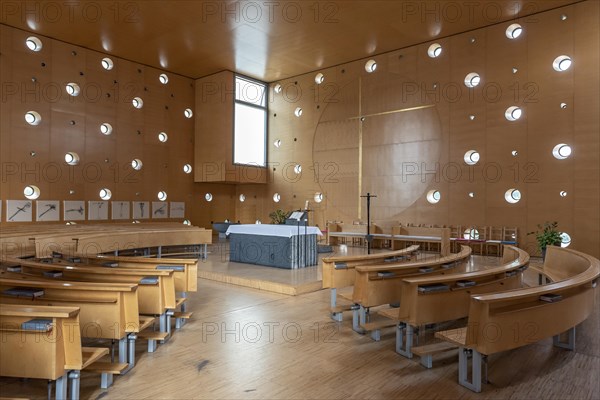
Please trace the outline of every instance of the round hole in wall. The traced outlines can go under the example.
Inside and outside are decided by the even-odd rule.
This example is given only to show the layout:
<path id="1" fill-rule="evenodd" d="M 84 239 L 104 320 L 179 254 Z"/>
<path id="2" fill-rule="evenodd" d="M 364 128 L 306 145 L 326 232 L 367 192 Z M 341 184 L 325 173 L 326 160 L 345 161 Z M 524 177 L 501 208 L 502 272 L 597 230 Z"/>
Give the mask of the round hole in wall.
<path id="1" fill-rule="evenodd" d="M 282 85 L 278 83 L 276 84 L 275 84 L 273 89 L 275 93 L 279 94 L 280 92 L 281 94 L 282 89 Z"/>
<path id="2" fill-rule="evenodd" d="M 169 80 L 168 76 L 164 73 L 163 73 L 159 75 L 159 79 L 160 83 L 165 84 L 167 84 Z"/>
<path id="3" fill-rule="evenodd" d="M 132 103 L 135 108 L 140 109 L 143 107 L 143 101 L 140 97 L 136 97 L 132 99 Z"/>
<path id="4" fill-rule="evenodd" d="M 314 200 L 316 203 L 320 203 L 322 202 L 324 197 L 322 193 L 318 192 L 314 194 Z"/>
<path id="5" fill-rule="evenodd" d="M 563 160 L 569 157 L 572 153 L 572 149 L 569 145 L 562 143 L 557 145 L 556 145 L 553 149 L 552 153 L 555 158 L 559 160 Z"/>
<path id="6" fill-rule="evenodd" d="M 505 200 L 509 203 L 514 204 L 520 201 L 521 199 L 521 193 L 518 189 L 510 188 L 512 189 L 508 189 L 505 193 Z"/>
<path id="7" fill-rule="evenodd" d="M 29 36 L 26 40 L 26 46 L 31 50 L 37 52 L 41 50 L 43 46 L 43 45 L 40 39 L 34 36 Z"/>
<path id="8" fill-rule="evenodd" d="M 303 112 L 302 108 L 298 107 L 297 107 L 294 112 L 294 114 L 296 117 L 300 117 L 301 116 Z"/>
<path id="9" fill-rule="evenodd" d="M 442 47 L 439 43 L 435 43 L 431 45 L 430 45 L 428 49 L 428 53 L 429 57 L 434 58 L 435 58 L 439 57 L 442 53 Z"/>
<path id="10" fill-rule="evenodd" d="M 184 173 L 189 174 L 192 172 L 192 166 L 189 164 L 185 164 L 183 167 L 183 169 Z"/>
<path id="11" fill-rule="evenodd" d="M 100 126 L 100 132 L 104 135 L 109 135 L 113 132 L 113 128 L 111 124 L 109 123 L 102 123 Z"/>
<path id="12" fill-rule="evenodd" d="M 276 148 L 280 148 L 280 147 L 282 143 L 283 142 L 279 139 L 276 139 L 273 143 Z"/>
<path id="13" fill-rule="evenodd" d="M 470 72 L 472 73 L 467 74 L 464 80 L 464 84 L 469 88 L 473 88 L 479 85 L 481 78 L 479 74 L 474 72 Z"/>
<path id="14" fill-rule="evenodd" d="M 191 221 L 189 219 L 185 219 L 183 222 L 184 225 L 191 226 Z"/>
<path id="15" fill-rule="evenodd" d="M 139 159 L 134 159 L 131 161 L 131 165 L 134 170 L 141 170 L 143 166 L 143 164 L 141 160 Z"/>
<path id="16" fill-rule="evenodd" d="M 514 157 L 518 156 L 518 151 L 516 150 L 512 150 L 511 153 L 512 156 Z"/>
<path id="17" fill-rule="evenodd" d="M 167 193 L 164 191 L 159 191 L 157 195 L 157 198 L 161 201 L 165 201 L 167 198 Z"/>
<path id="18" fill-rule="evenodd" d="M 278 202 L 280 202 L 281 198 L 281 197 L 279 193 L 275 193 L 273 196 L 273 201 L 277 203 Z"/>
<path id="19" fill-rule="evenodd" d="M 564 232 L 563 231 L 560 235 L 561 239 L 561 247 L 563 248 L 568 247 L 571 243 L 572 240 L 570 235 L 568 233 Z"/>
<path id="20" fill-rule="evenodd" d="M 193 114 L 193 111 L 189 108 L 188 108 L 184 110 L 184 114 L 185 118 L 189 118 L 188 119 L 192 118 Z"/>
<path id="21" fill-rule="evenodd" d="M 241 202 L 245 202 L 246 198 L 247 197 L 243 194 L 240 194 L 239 197 L 239 201 Z"/>
<path id="22" fill-rule="evenodd" d="M 365 70 L 369 73 L 371 73 L 375 71 L 377 67 L 377 65 L 376 61 L 371 59 L 372 60 L 367 61 L 365 65 Z"/>
<path id="23" fill-rule="evenodd" d="M 441 198 L 441 193 L 437 190 L 430 190 L 427 194 L 427 196 L 426 197 L 428 202 L 432 204 L 435 204 L 439 202 Z"/>
<path id="24" fill-rule="evenodd" d="M 296 174 L 300 174 L 302 171 L 302 166 L 299 164 L 297 164 L 296 166 L 295 164 L 294 171 Z"/>
<path id="25" fill-rule="evenodd" d="M 553 63 L 553 67 L 555 71 L 562 72 L 567 70 L 571 67 L 572 63 L 572 59 L 568 56 L 564 55 L 561 55 L 555 59 Z"/>
<path id="26" fill-rule="evenodd" d="M 168 137 L 167 133 L 163 132 L 161 132 L 158 134 L 158 138 L 160 142 L 167 142 L 168 138 Z"/>
<path id="27" fill-rule="evenodd" d="M 324 76 L 322 73 L 317 73 L 315 77 L 315 82 L 316 84 L 320 84 L 323 83 L 325 77 Z"/>
<path id="28" fill-rule="evenodd" d="M 111 58 L 106 57 L 101 60 L 101 65 L 105 70 L 109 70 L 113 69 L 114 65 L 114 64 Z"/>
<path id="29" fill-rule="evenodd" d="M 25 113 L 25 121 L 29 124 L 34 126 L 40 124 L 42 119 L 40 114 L 38 112 L 34 111 L 29 111 Z"/>
<path id="30" fill-rule="evenodd" d="M 80 164 L 79 163 L 80 159 L 78 154 L 74 152 L 67 152 L 64 157 L 65 161 L 68 165 L 72 165 L 72 166 Z"/>
<path id="31" fill-rule="evenodd" d="M 470 150 L 465 153 L 464 158 L 465 163 L 469 165 L 475 165 L 480 159 L 480 154 L 475 150 Z"/>
<path id="32" fill-rule="evenodd" d="M 74 97 L 79 95 L 80 91 L 80 86 L 76 83 L 68 83 L 66 86 L 66 90 L 69 95 Z"/>
<path id="33" fill-rule="evenodd" d="M 211 202 L 213 199 L 213 195 L 210 193 L 206 193 L 204 197 L 207 202 Z"/>
<path id="34" fill-rule="evenodd" d="M 566 197 L 568 195 L 567 191 L 563 191 L 565 190 L 559 192 L 561 198 L 562 197 Z"/>
<path id="35" fill-rule="evenodd" d="M 33 200 L 39 198 L 40 194 L 41 194 L 40 190 L 37 186 L 33 185 L 29 185 L 25 187 L 23 191 L 24 195 L 27 199 Z"/>
<path id="36" fill-rule="evenodd" d="M 473 198 L 475 197 L 475 193 L 473 192 L 469 192 L 468 195 L 468 197 Z"/>
<path id="37" fill-rule="evenodd" d="M 509 121 L 515 121 L 521 118 L 522 114 L 522 109 L 516 106 L 510 106 L 505 112 L 505 118 Z"/>
<path id="38" fill-rule="evenodd" d="M 110 189 L 106 188 L 102 188 L 99 192 L 99 195 L 102 200 L 108 200 L 112 197 L 112 193 Z"/>
<path id="39" fill-rule="evenodd" d="M 515 39 L 519 37 L 522 33 L 523 29 L 521 25 L 517 23 L 516 23 L 509 25 L 505 32 L 508 39 Z"/>

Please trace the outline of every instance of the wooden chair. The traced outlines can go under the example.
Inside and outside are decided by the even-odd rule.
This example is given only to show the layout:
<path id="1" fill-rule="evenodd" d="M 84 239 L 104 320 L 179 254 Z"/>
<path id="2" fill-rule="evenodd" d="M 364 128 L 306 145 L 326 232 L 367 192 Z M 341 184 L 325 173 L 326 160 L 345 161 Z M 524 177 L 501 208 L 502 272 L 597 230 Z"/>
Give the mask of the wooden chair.
<path id="1" fill-rule="evenodd" d="M 488 228 L 488 236 L 485 243 L 485 254 L 488 255 L 493 254 L 501 257 L 503 248 L 502 244 L 503 236 L 503 227 L 496 227 L 492 226 Z M 495 249 L 495 252 L 490 252 L 490 249 Z"/>
<path id="2" fill-rule="evenodd" d="M 502 244 L 504 244 L 518 246 L 518 228 L 514 227 L 504 227 L 503 230 L 503 235 Z"/>

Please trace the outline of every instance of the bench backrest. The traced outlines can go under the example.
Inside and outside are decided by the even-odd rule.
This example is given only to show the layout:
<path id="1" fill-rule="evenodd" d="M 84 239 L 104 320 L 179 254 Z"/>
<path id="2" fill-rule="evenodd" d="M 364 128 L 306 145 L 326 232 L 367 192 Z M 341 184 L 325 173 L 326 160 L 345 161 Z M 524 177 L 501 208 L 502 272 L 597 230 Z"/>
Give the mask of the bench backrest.
<path id="1" fill-rule="evenodd" d="M 0 376 L 6 376 L 55 380 L 65 374 L 67 369 L 81 369 L 83 363 L 80 331 L 79 326 L 79 309 L 74 307 L 52 307 L 29 305 L 25 306 L 5 304 L 0 304 L 0 334 L 2 338 L 0 342 Z M 47 331 L 22 328 L 22 323 L 38 318 L 51 320 L 51 328 Z"/>
<path id="2" fill-rule="evenodd" d="M 433 257 L 428 259 L 399 264 L 382 264 L 362 266 L 355 267 L 356 273 L 355 282 L 352 301 L 365 307 L 370 307 L 385 304 L 396 303 L 400 301 L 402 280 L 408 277 L 442 274 L 449 274 L 455 264 L 468 258 L 471 254 L 471 248 L 467 246 L 461 246 L 461 252 L 442 257 Z"/>
<path id="3" fill-rule="evenodd" d="M 326 257 L 322 259 L 323 288 L 341 288 L 354 285 L 355 275 L 354 268 L 359 265 L 367 265 L 384 263 L 386 259 L 409 257 L 419 249 L 419 245 L 414 245 L 401 250 L 389 252 L 385 252 L 367 255 L 338 256 Z"/>
<path id="4" fill-rule="evenodd" d="M 500 266 L 486 267 L 474 272 L 454 273 L 444 275 L 407 278 L 403 280 L 400 290 L 401 298 L 398 313 L 398 319 L 413 326 L 435 323 L 463 318 L 469 315 L 471 296 L 477 294 L 487 293 L 519 288 L 522 286 L 522 272 L 527 267 L 529 260 L 529 254 L 523 250 L 510 246 L 505 246 L 504 254 L 506 259 Z M 428 287 L 435 290 L 427 290 Z"/>
<path id="5" fill-rule="evenodd" d="M 546 285 L 471 297 L 466 342 L 467 347 L 476 349 L 483 354 L 490 354 L 515 348 L 541 340 L 564 332 L 585 320 L 593 311 L 597 281 L 600 275 L 600 261 L 592 256 L 572 250 L 555 247 L 550 251 L 548 263 L 553 263 L 559 260 L 566 270 L 582 272 L 563 280 Z M 540 296 L 549 295 L 560 295 L 561 299 L 555 302 L 542 301 Z"/>

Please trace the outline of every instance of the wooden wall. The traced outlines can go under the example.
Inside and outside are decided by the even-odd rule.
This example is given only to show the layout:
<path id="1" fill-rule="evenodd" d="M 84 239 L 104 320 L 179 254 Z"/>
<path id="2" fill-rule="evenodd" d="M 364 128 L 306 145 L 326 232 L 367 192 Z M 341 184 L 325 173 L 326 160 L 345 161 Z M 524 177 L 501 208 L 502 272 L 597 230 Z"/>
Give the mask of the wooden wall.
<path id="1" fill-rule="evenodd" d="M 443 47 L 443 54 L 434 60 L 427 55 L 427 49 L 434 41 L 373 57 L 377 62 L 377 70 L 370 74 L 364 70 L 365 59 L 310 73 L 279 82 L 283 89 L 280 94 L 271 94 L 268 153 L 271 172 L 262 213 L 257 209 L 257 217 L 263 218 L 276 207 L 290 210 L 303 207 L 306 199 L 313 202 L 315 222 L 323 227 L 328 220 L 345 221 L 366 220 L 365 201 L 357 196 L 370 192 L 378 196 L 372 203 L 372 218 L 377 221 L 395 220 L 405 223 L 518 227 L 520 244 L 535 253 L 534 237 L 524 235 L 545 221 L 558 221 L 560 229 L 572 235 L 572 248 L 600 256 L 600 198 L 599 47 L 599 2 L 587 1 L 515 21 L 523 26 L 524 32 L 517 40 L 510 40 L 504 35 L 509 22 L 438 40 Z M 559 73 L 552 68 L 553 59 L 563 54 L 571 56 L 574 64 L 568 71 Z M 570 144 L 574 152 L 570 158 L 560 161 L 551 156 L 553 147 L 560 143 Z M 520 106 L 524 112 L 522 118 L 514 122 L 507 121 L 503 114 L 509 106 Z M 470 90 L 462 83 L 469 72 L 478 72 L 482 78 L 480 86 Z M 504 193 L 512 187 L 521 191 L 523 200 L 513 205 L 505 202 Z M 476 150 L 482 155 L 479 163 L 471 168 L 462 159 L 468 150 Z M 426 194 L 433 189 L 441 191 L 441 201 L 435 205 L 426 201 Z M 313 81 L 317 72 L 324 73 L 325 81 L 319 86 Z M 317 205 L 312 200 L 317 191 L 325 195 L 323 202 Z M 291 169 L 297 163 L 302 165 L 302 176 L 296 176 Z M 281 194 L 282 201 L 276 205 L 270 197 L 276 192 Z M 301 118 L 293 114 L 297 107 L 304 109 Z M 272 144 L 277 138 L 283 142 L 278 149 Z M 569 192 L 566 198 L 558 194 L 563 190 Z M 410 111 L 398 112 L 415 107 L 427 107 Z"/>
<path id="2" fill-rule="evenodd" d="M 158 201 L 157 193 L 163 189 L 168 195 L 167 201 L 186 202 L 186 218 L 192 214 L 194 187 L 193 174 L 184 174 L 183 165 L 193 163 L 194 119 L 184 118 L 185 108 L 194 109 L 194 81 L 168 72 L 169 81 L 165 86 L 159 82 L 159 76 L 163 71 L 38 35 L 44 44 L 40 52 L 30 51 L 25 44 L 26 38 L 33 34 L 0 24 L 1 77 L 2 87 L 1 112 L 1 151 L 2 177 L 0 184 L 2 204 L 1 222 L 7 225 L 6 200 L 24 200 L 23 187 L 33 184 L 39 187 L 41 194 L 38 200 L 57 200 L 61 202 L 60 220 L 63 221 L 62 200 L 99 200 L 100 188 L 109 188 L 112 192 L 111 201 Z M 36 126 L 27 125 L 23 116 L 30 110 L 37 111 L 42 117 L 42 122 Z M 70 167 L 63 161 L 66 152 L 76 152 L 80 158 L 80 165 Z M 65 90 L 67 82 L 76 82 L 82 89 L 78 97 L 70 97 Z M 102 122 L 110 122 L 114 130 L 110 136 L 101 135 L 99 128 Z M 102 68 L 101 59 L 107 56 L 111 57 L 115 67 L 109 71 Z M 132 107 L 132 100 L 137 95 L 145 101 L 142 109 Z M 131 161 L 136 158 L 144 162 L 140 171 L 132 170 Z M 157 139 L 160 131 L 168 133 L 168 142 L 162 143 Z"/>

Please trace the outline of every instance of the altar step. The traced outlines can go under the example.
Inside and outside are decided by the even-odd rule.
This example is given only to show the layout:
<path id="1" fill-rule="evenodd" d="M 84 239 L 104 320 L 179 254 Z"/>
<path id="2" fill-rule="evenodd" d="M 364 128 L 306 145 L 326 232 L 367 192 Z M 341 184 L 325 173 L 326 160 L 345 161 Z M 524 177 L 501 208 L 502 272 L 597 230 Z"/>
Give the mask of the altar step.
<path id="1" fill-rule="evenodd" d="M 300 283 L 296 285 L 265 280 L 257 278 L 230 274 L 230 273 L 210 271 L 202 269 L 202 265 L 200 262 L 198 272 L 198 278 L 204 279 L 261 290 L 276 293 L 290 295 L 294 296 L 317 291 L 322 289 L 322 280 Z M 248 268 L 261 269 L 266 268 L 272 271 L 272 267 L 267 267 L 256 265 L 249 265 Z M 287 270 L 290 274 L 294 271 Z"/>

